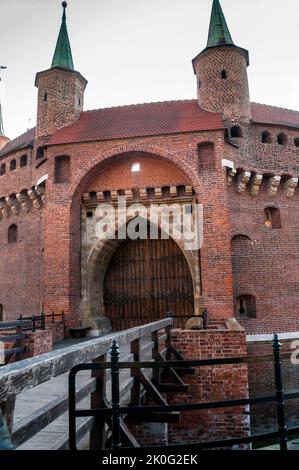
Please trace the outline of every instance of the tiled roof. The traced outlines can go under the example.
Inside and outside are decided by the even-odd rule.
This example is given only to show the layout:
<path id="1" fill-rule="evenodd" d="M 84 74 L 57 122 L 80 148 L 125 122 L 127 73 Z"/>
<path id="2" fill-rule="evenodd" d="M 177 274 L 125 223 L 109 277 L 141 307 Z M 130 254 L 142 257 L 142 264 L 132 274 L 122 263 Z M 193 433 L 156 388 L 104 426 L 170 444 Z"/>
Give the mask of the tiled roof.
<path id="1" fill-rule="evenodd" d="M 289 127 L 299 128 L 299 112 L 287 109 L 261 104 L 256 103 L 252 103 L 251 105 L 253 121 L 257 123 L 270 124 L 274 124 L 281 125 Z"/>
<path id="2" fill-rule="evenodd" d="M 13 140 L 7 143 L 5 147 L 1 150 L 0 154 L 0 158 L 5 155 L 12 152 L 29 146 L 33 143 L 35 136 L 35 128 L 29 130 L 20 136 Z"/>
<path id="3" fill-rule="evenodd" d="M 108 108 L 83 112 L 75 123 L 56 132 L 47 145 L 65 143 L 115 139 L 135 137 L 155 135 L 161 135 L 186 132 L 221 129 L 223 125 L 220 114 L 206 111 L 199 107 L 196 100 L 184 100 L 180 101 L 175 101 L 150 103 Z"/>
<path id="4" fill-rule="evenodd" d="M 220 114 L 206 111 L 199 107 L 196 100 L 174 101 L 142 104 L 101 109 L 83 112 L 75 123 L 56 132 L 48 141 L 47 145 L 104 140 L 167 134 L 186 132 L 205 131 L 220 129 L 223 125 Z M 251 103 L 253 122 L 299 128 L 299 112 L 262 104 Z M 28 147 L 33 143 L 35 135 L 35 127 L 7 144 L 0 153 L 0 157 L 17 150 Z"/>

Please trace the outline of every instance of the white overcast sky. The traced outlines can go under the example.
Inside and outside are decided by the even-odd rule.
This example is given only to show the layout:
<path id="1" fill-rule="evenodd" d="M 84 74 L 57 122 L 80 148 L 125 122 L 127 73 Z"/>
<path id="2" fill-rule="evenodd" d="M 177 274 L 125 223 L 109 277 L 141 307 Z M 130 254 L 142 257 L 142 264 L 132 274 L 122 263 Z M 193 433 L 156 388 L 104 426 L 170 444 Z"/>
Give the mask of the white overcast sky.
<path id="1" fill-rule="evenodd" d="M 75 67 L 89 81 L 85 96 L 85 109 L 90 109 L 144 102 L 196 98 L 196 83 L 191 64 L 191 59 L 206 46 L 212 0 L 69 0 L 67 9 L 68 27 Z M 251 99 L 258 102 L 299 110 L 299 0 L 220 0 L 235 44 L 249 49 L 251 64 L 249 68 Z M 1 94 L 6 136 L 13 138 L 35 125 L 36 109 L 36 90 L 34 86 L 35 73 L 50 67 L 61 20 L 62 9 L 60 0 L 0 0 L 0 64 L 9 67 L 2 75 Z"/>

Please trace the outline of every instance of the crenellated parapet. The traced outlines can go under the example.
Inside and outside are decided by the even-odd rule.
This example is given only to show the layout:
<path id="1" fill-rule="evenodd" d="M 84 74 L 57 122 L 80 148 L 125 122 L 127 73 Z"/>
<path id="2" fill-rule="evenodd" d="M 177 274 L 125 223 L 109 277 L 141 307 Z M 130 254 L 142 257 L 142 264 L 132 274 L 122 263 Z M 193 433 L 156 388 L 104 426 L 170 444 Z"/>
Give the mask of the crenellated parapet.
<path id="1" fill-rule="evenodd" d="M 280 185 L 281 179 L 281 177 L 279 176 L 273 176 L 273 177 L 269 179 L 268 188 L 268 194 L 270 197 L 274 197 L 276 196 Z"/>
<path id="2" fill-rule="evenodd" d="M 18 193 L 17 195 L 16 193 L 16 198 L 21 207 L 22 210 L 26 212 L 29 212 L 31 205 L 30 206 L 30 201 L 28 197 L 28 195 L 22 193 Z"/>
<path id="3" fill-rule="evenodd" d="M 45 203 L 45 188 L 41 186 L 36 187 L 31 189 L 26 190 L 22 190 L 22 192 L 5 197 L 0 198 L 0 221 L 13 215 L 16 216 L 21 215 L 22 211 L 27 213 L 31 210 L 36 209 L 41 210 Z"/>
<path id="4" fill-rule="evenodd" d="M 36 209 L 41 209 L 43 205 L 42 199 L 41 198 L 36 191 L 37 190 L 29 190 L 28 193 L 28 195 L 33 205 Z"/>
<path id="5" fill-rule="evenodd" d="M 253 196 L 257 196 L 259 192 L 263 179 L 263 175 L 261 174 L 255 174 L 252 180 L 251 189 L 251 195 Z"/>
<path id="6" fill-rule="evenodd" d="M 15 197 L 8 196 L 10 197 L 6 197 L 5 200 L 13 215 L 18 215 L 19 213 L 19 205 Z"/>
<path id="7" fill-rule="evenodd" d="M 249 181 L 251 176 L 251 172 L 243 172 L 239 174 L 237 178 L 238 178 L 237 184 L 238 192 L 239 194 L 243 194 L 246 191 L 247 185 Z"/>
<path id="8" fill-rule="evenodd" d="M 299 178 L 297 177 L 292 177 L 285 182 L 285 189 L 286 195 L 288 198 L 292 198 L 294 195 L 296 187 L 297 189 Z"/>
<path id="9" fill-rule="evenodd" d="M 194 191 L 192 186 L 184 185 L 179 186 L 173 186 L 149 188 L 127 189 L 122 189 L 92 193 L 84 193 L 82 196 L 83 203 L 87 206 L 94 206 L 101 203 L 109 203 L 117 206 L 119 197 L 122 196 L 126 198 L 126 204 L 134 202 L 151 203 L 151 202 L 160 203 L 175 201 L 179 200 L 186 201 L 192 200 L 194 196 Z"/>
<path id="10" fill-rule="evenodd" d="M 259 194 L 262 184 L 266 185 L 268 197 L 277 197 L 278 192 L 282 189 L 286 197 L 293 198 L 298 187 L 299 177 L 290 175 L 288 176 L 273 175 L 269 176 L 269 173 L 256 173 L 252 171 L 238 171 L 235 169 L 230 167 L 226 167 L 226 172 L 227 186 L 231 186 L 235 183 L 236 190 L 240 195 L 249 193 L 251 196 L 255 197 Z"/>

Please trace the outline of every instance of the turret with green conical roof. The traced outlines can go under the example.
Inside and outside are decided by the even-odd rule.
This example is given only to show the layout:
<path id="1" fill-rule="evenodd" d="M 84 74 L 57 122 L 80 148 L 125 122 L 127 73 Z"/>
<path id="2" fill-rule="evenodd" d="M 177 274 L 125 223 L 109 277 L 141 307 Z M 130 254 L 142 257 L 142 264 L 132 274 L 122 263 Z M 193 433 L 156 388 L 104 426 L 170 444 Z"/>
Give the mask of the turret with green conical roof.
<path id="1" fill-rule="evenodd" d="M 248 122 L 251 118 L 251 111 L 247 70 L 249 63 L 249 56 L 248 51 L 235 45 L 229 29 L 219 0 L 213 0 L 208 37 L 207 45 L 205 49 L 193 59 L 193 68 L 197 78 L 197 82 L 198 102 L 201 107 L 207 110 L 221 113 L 224 120 L 231 120 Z"/>
<path id="2" fill-rule="evenodd" d="M 207 47 L 212 47 L 221 45 L 234 44 L 223 13 L 219 0 L 214 0 L 213 3 L 209 30 Z"/>
<path id="3" fill-rule="evenodd" d="M 66 12 L 67 4 L 64 0 L 62 4 L 63 10 L 62 21 L 51 66 L 51 68 L 41 72 L 37 73 L 35 84 L 38 89 L 38 106 L 37 115 L 36 138 L 52 135 L 56 130 L 69 125 L 76 121 L 78 117 L 83 110 L 84 98 L 84 93 L 87 83 L 86 79 L 77 71 L 74 68 L 70 42 L 67 27 Z"/>
<path id="4" fill-rule="evenodd" d="M 67 69 L 74 70 L 74 66 L 69 38 L 68 33 L 66 21 L 66 13 L 67 3 L 64 1 L 62 4 L 63 9 L 62 22 L 53 58 L 51 68 L 58 67 Z"/>

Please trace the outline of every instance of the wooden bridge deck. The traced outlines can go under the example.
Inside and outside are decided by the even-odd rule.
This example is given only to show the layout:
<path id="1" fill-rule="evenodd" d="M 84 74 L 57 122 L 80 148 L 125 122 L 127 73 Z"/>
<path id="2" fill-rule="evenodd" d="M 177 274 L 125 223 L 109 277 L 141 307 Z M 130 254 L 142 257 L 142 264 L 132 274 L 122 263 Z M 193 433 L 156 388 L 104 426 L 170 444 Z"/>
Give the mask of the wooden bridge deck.
<path id="1" fill-rule="evenodd" d="M 68 400 L 68 379 L 69 373 L 67 372 L 37 386 L 21 393 L 17 395 L 14 414 L 13 429 L 13 433 L 21 433 L 26 424 L 30 421 L 34 415 L 38 416 L 47 409 L 52 410 L 55 405 Z M 69 426 L 69 421 L 68 412 L 65 412 L 43 429 L 35 434 L 28 440 L 19 446 L 17 450 L 63 450 L 68 448 Z M 92 426 L 92 418 L 77 418 L 78 448 L 88 448 L 88 442 L 86 432 Z M 129 404 L 132 381 L 129 370 L 125 370 L 121 372 L 120 379 L 122 394 L 122 404 Z M 90 371 L 81 371 L 77 376 L 77 391 L 79 392 L 85 388 L 93 385 L 95 379 L 91 378 Z M 120 361 L 125 361 L 132 360 L 132 355 L 130 352 L 130 344 L 121 349 Z M 90 395 L 86 395 L 82 400 L 78 402 L 77 406 L 83 409 L 90 408 Z M 107 387 L 106 385 L 107 398 L 110 399 L 110 373 L 106 372 Z M 144 345 L 149 342 L 151 338 L 142 337 L 142 341 Z M 151 354 L 148 354 L 144 359 L 150 359 Z M 62 345 L 62 347 L 70 345 L 68 344 Z"/>

